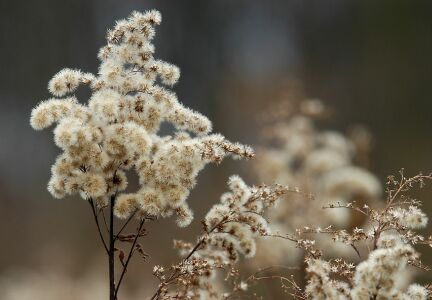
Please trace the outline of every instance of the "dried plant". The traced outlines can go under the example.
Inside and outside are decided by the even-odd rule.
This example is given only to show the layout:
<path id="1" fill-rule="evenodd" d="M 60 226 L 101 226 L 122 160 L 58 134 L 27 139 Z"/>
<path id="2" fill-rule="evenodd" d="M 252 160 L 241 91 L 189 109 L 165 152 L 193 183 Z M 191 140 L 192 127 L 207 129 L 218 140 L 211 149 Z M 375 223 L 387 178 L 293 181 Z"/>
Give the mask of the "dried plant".
<path id="1" fill-rule="evenodd" d="M 198 172 L 208 163 L 219 163 L 228 155 L 238 158 L 249 158 L 254 155 L 252 149 L 243 145 L 229 142 L 221 134 L 210 134 L 212 127 L 211 122 L 204 116 L 183 106 L 177 99 L 174 93 L 161 86 L 157 82 L 170 86 L 176 83 L 180 75 L 179 69 L 171 64 L 153 58 L 154 47 L 151 42 L 154 35 L 154 26 L 161 22 L 161 14 L 155 10 L 144 13 L 134 12 L 128 19 L 117 22 L 115 28 L 107 33 L 107 45 L 100 50 L 99 55 L 101 62 L 97 76 L 77 70 L 65 69 L 56 74 L 48 84 L 48 89 L 56 98 L 41 102 L 32 112 L 30 121 L 34 129 L 40 130 L 57 123 L 54 132 L 55 144 L 63 150 L 52 167 L 52 176 L 48 186 L 50 193 L 57 198 L 76 193 L 89 202 L 101 239 L 109 259 L 110 299 L 115 299 L 133 253 L 147 257 L 137 239 L 147 234 L 143 228 L 145 221 L 176 214 L 179 227 L 187 226 L 192 220 L 193 214 L 186 202 L 189 192 L 195 185 Z M 140 189 L 134 193 L 121 193 L 127 188 L 127 177 L 125 172 L 134 168 L 140 179 Z M 75 96 L 70 96 L 82 84 L 88 85 L 93 93 L 87 105 L 79 103 Z M 158 136 L 161 122 L 170 122 L 175 128 L 175 135 Z M 137 232 L 130 235 L 123 235 L 123 229 L 135 216 L 138 220 Z M 115 267 L 114 256 L 117 250 L 122 270 L 117 283 L 114 278 Z M 126 242 L 131 244 L 128 254 L 117 248 L 116 242 Z M 123 225 L 116 233 L 114 229 L 114 215 L 125 220 Z M 110 216 L 105 223 L 105 209 Z"/>
<path id="2" fill-rule="evenodd" d="M 367 156 L 368 148 L 367 142 L 359 143 L 357 138 L 348 136 L 333 130 L 320 130 L 315 124 L 316 120 L 328 116 L 328 110 L 320 100 L 313 99 L 300 101 L 282 102 L 278 104 L 276 118 L 272 112 L 267 118 L 272 123 L 263 130 L 263 137 L 270 146 L 259 148 L 257 158 L 253 163 L 254 172 L 260 181 L 267 182 L 274 182 L 295 187 L 304 193 L 312 195 L 312 197 L 305 197 L 301 194 L 288 194 L 277 209 L 269 211 L 268 216 L 272 221 L 271 225 L 273 232 L 294 233 L 298 228 L 312 224 L 323 227 L 331 225 L 352 227 L 361 225 L 365 218 L 356 216 L 348 211 L 322 211 L 322 206 L 332 202 L 347 203 L 353 201 L 364 204 L 375 203 L 381 199 L 382 188 L 376 177 L 364 168 L 355 164 L 356 158 L 360 156 Z M 258 254 L 255 263 L 260 266 L 277 263 L 282 264 L 296 264 L 302 261 L 302 253 L 296 249 L 293 245 L 282 240 L 274 240 L 271 248 L 267 249 L 266 241 L 262 242 L 262 250 Z M 329 248 L 341 255 L 351 255 L 350 247 L 337 247 L 333 245 Z M 329 245 L 329 239 L 318 237 L 317 241 L 323 249 Z M 280 112 L 285 110 L 284 115 Z"/>
<path id="3" fill-rule="evenodd" d="M 237 174 L 228 179 L 229 189 L 209 211 L 202 222 L 203 228 L 195 243 L 175 240 L 174 245 L 182 258 L 171 266 L 154 265 L 153 274 L 160 282 L 150 299 L 230 299 L 261 298 L 253 290 L 254 286 L 265 280 L 279 281 L 286 295 L 298 299 L 428 299 L 428 287 L 412 283 L 406 291 L 398 287 L 395 280 L 409 266 L 425 269 L 414 246 L 421 244 L 432 246 L 432 237 L 426 238 L 414 231 L 426 227 L 428 219 L 419 202 L 407 194 L 414 185 L 422 186 L 432 175 L 418 175 L 407 179 L 401 171 L 401 178 L 389 177 L 386 202 L 380 202 L 382 190 L 379 181 L 367 170 L 357 165 L 356 161 L 367 162 L 368 136 L 365 131 L 357 130 L 355 136 L 350 137 L 331 131 L 319 131 L 312 122 L 326 111 L 322 103 L 316 100 L 300 102 L 298 108 L 281 115 L 291 119 L 274 124 L 264 134 L 279 146 L 260 150 L 260 157 L 254 167 L 261 182 L 275 182 L 270 185 L 248 186 Z M 161 22 L 161 14 L 155 10 L 144 13 L 135 12 L 126 20 L 119 21 L 107 36 L 107 45 L 98 52 L 101 62 L 97 76 L 77 70 L 65 69 L 56 74 L 47 86 L 54 98 L 41 102 L 31 113 L 31 127 L 40 130 L 55 124 L 54 141 L 62 151 L 53 166 L 48 190 L 56 199 L 78 193 L 89 205 L 102 243 L 108 258 L 109 299 L 116 300 L 134 253 L 149 258 L 139 240 L 148 234 L 144 223 L 175 214 L 178 227 L 189 226 L 194 216 L 186 201 L 199 173 L 209 163 L 219 164 L 225 157 L 252 158 L 255 154 L 250 147 L 229 141 L 219 134 L 212 134 L 212 124 L 206 117 L 183 106 L 172 91 L 160 85 L 173 86 L 181 75 L 177 67 L 153 58 L 154 26 Z M 257 262 L 248 264 L 254 267 L 264 262 L 265 267 L 245 277 L 240 271 L 239 258 L 253 258 L 258 250 Z M 297 282 L 286 262 L 301 264 L 303 259 L 307 281 L 303 284 Z M 80 85 L 89 85 L 92 94 L 87 104 L 81 104 L 73 94 Z M 127 171 L 135 170 L 139 178 L 139 188 L 135 193 L 125 192 L 128 184 Z M 175 129 L 172 135 L 162 135 L 160 128 L 163 121 L 172 124 Z M 135 219 L 136 231 L 131 234 L 124 233 Z M 295 255 L 294 248 L 302 249 L 301 255 Z M 115 226 L 114 216 L 118 218 L 120 225 Z"/>
<path id="4" fill-rule="evenodd" d="M 161 282 L 158 289 L 151 299 L 227 299 L 231 297 L 231 293 L 224 292 L 215 277 L 218 270 L 225 270 L 227 274 L 231 276 L 240 254 L 250 258 L 255 255 L 256 247 L 255 239 L 259 236 L 266 236 L 270 234 L 270 229 L 267 221 L 263 216 L 266 209 L 274 206 L 279 198 L 291 190 L 281 185 L 252 187 L 247 186 L 239 176 L 231 176 L 228 182 L 230 192 L 221 195 L 220 203 L 213 206 L 206 216 L 203 222 L 203 233 L 198 239 L 196 244 L 175 240 L 174 245 L 185 258 L 179 263 L 172 266 L 168 269 L 155 265 L 154 274 Z M 243 291 L 248 290 L 245 281 L 234 285 L 233 294 L 238 290 Z"/>
<path id="5" fill-rule="evenodd" d="M 276 146 L 260 149 L 254 165 L 256 173 L 261 180 L 269 182 L 274 181 L 295 186 L 300 190 L 314 196 L 306 197 L 298 193 L 284 195 L 277 210 L 270 210 L 266 215 L 271 221 L 271 237 L 278 238 L 270 243 L 262 239 L 258 244 L 258 255 L 248 269 L 258 266 L 265 268 L 240 281 L 251 287 L 263 280 L 277 280 L 286 294 L 296 299 L 429 299 L 428 286 L 410 285 L 405 292 L 399 280 L 412 273 L 408 266 L 423 270 L 429 270 L 419 259 L 419 253 L 413 247 L 417 244 L 432 245 L 432 237 L 426 238 L 413 231 L 425 227 L 428 219 L 420 207 L 421 202 L 409 197 L 407 193 L 416 183 L 421 187 L 432 177 L 420 174 L 408 179 L 402 173 L 399 181 L 390 176 L 387 183 L 387 201 L 381 201 L 381 185 L 373 174 L 354 164 L 359 155 L 362 161 L 368 161 L 366 152 L 371 139 L 361 127 L 357 127 L 352 138 L 334 132 L 317 130 L 312 120 L 326 114 L 325 108 L 318 100 L 307 100 L 296 104 L 290 103 L 289 118 L 278 122 L 265 130 L 265 137 L 272 139 Z M 302 259 L 305 263 L 306 283 L 297 282 L 292 273 L 302 273 L 304 268 L 299 268 L 300 272 L 280 273 L 280 269 L 289 269 L 289 265 L 298 265 Z M 264 267 L 270 264 L 280 264 L 275 267 Z"/>
<path id="6" fill-rule="evenodd" d="M 415 245 L 422 244 L 432 247 L 432 237 L 427 238 L 414 231 L 423 228 L 427 225 L 428 219 L 426 215 L 420 208 L 421 202 L 410 197 L 408 193 L 414 185 L 424 186 L 426 180 L 431 180 L 432 176 L 420 174 L 410 178 L 406 178 L 401 170 L 401 179 L 390 176 L 387 185 L 387 201 L 383 208 L 375 209 L 366 205 L 360 206 L 355 203 L 337 203 L 328 205 L 325 209 L 344 209 L 351 210 L 366 217 L 367 221 L 364 228 L 355 228 L 351 230 L 327 228 L 307 228 L 297 231 L 297 238 L 303 237 L 310 234 L 321 234 L 330 235 L 335 242 L 341 242 L 351 246 L 359 256 L 359 262 L 349 262 L 339 258 L 327 261 L 321 258 L 322 251 L 307 252 L 306 262 L 307 266 L 306 270 L 309 278 L 304 295 L 311 299 L 429 299 L 428 287 L 415 284 L 410 285 L 406 291 L 401 290 L 397 284 L 397 279 L 407 272 L 407 267 L 412 266 L 429 272 L 429 267 L 423 265 L 419 259 L 420 253 L 414 249 Z"/>

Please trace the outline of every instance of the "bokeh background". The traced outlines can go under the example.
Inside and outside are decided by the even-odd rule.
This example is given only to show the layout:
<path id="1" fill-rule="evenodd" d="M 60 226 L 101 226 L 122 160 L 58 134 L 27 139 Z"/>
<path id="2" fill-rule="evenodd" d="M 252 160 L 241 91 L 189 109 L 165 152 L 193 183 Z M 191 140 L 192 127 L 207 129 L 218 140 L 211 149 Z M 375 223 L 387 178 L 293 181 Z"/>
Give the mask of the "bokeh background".
<path id="1" fill-rule="evenodd" d="M 104 43 L 106 29 L 112 27 L 115 20 L 126 17 L 133 10 L 159 9 L 164 17 L 155 40 L 157 57 L 175 64 L 181 68 L 182 76 L 175 90 L 184 104 L 205 114 L 213 121 L 215 130 L 221 132 L 231 139 L 254 145 L 259 143 L 260 113 L 280 98 L 281 90 L 294 84 L 301 87 L 305 97 L 320 98 L 335 111 L 325 126 L 343 131 L 353 124 L 363 124 L 369 128 L 375 140 L 370 167 L 383 183 L 388 174 L 394 174 L 403 166 L 408 174 L 432 171 L 432 2 L 427 0 L 357 1 L 350 0 L 304 1 L 299 0 L 247 1 L 218 0 L 198 1 L 66 0 L 10 1 L 0 0 L 0 212 L 0 287 L 0 298 L 13 299 L 8 288 L 20 281 L 20 289 L 28 288 L 32 299 L 39 299 L 28 284 L 48 281 L 47 288 L 60 287 L 62 278 L 71 279 L 78 286 L 105 275 L 103 255 L 87 203 L 75 198 L 54 200 L 46 190 L 51 165 L 59 151 L 55 146 L 50 131 L 34 132 L 29 125 L 30 110 L 41 100 L 48 98 L 47 82 L 60 68 L 69 67 L 97 73 L 97 51 Z M 144 240 L 144 247 L 152 258 L 147 262 L 135 262 L 130 270 L 129 291 L 152 289 L 156 281 L 149 276 L 149 266 L 172 262 L 175 258 L 171 237 L 194 239 L 199 230 L 199 220 L 224 190 L 226 177 L 235 171 L 252 180 L 246 162 L 226 161 L 220 167 L 208 166 L 201 174 L 198 185 L 191 195 L 190 202 L 196 213 L 196 224 L 187 229 L 177 229 L 171 220 L 162 220 L 149 226 L 150 236 Z M 428 212 L 432 213 L 431 197 L 432 189 L 426 188 L 420 195 L 424 201 Z M 62 289 L 63 296 L 74 293 L 69 286 Z M 88 94 L 84 91 L 78 96 L 85 102 Z M 421 280 L 431 280 L 432 276 L 426 273 Z M 426 250 L 426 262 L 432 260 Z"/>

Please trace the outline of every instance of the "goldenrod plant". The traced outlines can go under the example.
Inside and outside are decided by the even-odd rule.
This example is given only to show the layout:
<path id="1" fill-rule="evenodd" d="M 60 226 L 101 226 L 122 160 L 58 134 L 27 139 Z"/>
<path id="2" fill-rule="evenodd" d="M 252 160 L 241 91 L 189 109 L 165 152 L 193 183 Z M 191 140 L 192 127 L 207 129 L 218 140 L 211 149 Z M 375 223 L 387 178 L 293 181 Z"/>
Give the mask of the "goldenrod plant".
<path id="1" fill-rule="evenodd" d="M 107 45 L 101 49 L 98 56 L 101 62 L 97 75 L 71 69 L 63 69 L 50 80 L 48 88 L 54 98 L 42 102 L 32 110 L 30 123 L 34 129 L 41 130 L 55 124 L 54 135 L 55 144 L 63 150 L 52 167 L 52 176 L 48 184 L 48 190 L 56 198 L 77 193 L 89 203 L 104 247 L 109 257 L 110 299 L 116 299 L 131 256 L 137 252 L 146 255 L 137 240 L 145 234 L 144 223 L 155 218 L 175 215 L 177 224 L 182 227 L 189 225 L 193 218 L 193 214 L 186 201 L 190 191 L 194 187 L 198 173 L 208 163 L 218 164 L 227 156 L 238 158 L 251 158 L 255 154 L 250 147 L 229 141 L 219 134 L 212 134 L 212 125 L 209 119 L 199 113 L 185 107 L 178 101 L 174 93 L 161 85 L 171 86 L 179 80 L 180 72 L 177 67 L 153 57 L 154 47 L 151 42 L 155 34 L 155 26 L 161 22 L 161 15 L 157 10 L 144 13 L 135 12 L 126 20 L 118 21 L 114 29 L 107 33 Z M 115 260 L 116 242 L 132 242 L 129 254 L 119 252 L 122 270 L 119 280 L 115 280 Z M 140 188 L 134 193 L 123 193 L 128 184 L 126 172 L 133 168 L 139 176 Z M 81 104 L 73 94 L 80 85 L 88 85 L 93 92 L 87 104 Z M 133 219 L 138 219 L 138 229 L 135 235 L 123 235 L 122 229 Z M 162 136 L 158 134 L 162 122 L 170 122 L 175 128 L 175 134 Z M 124 219 L 124 226 L 115 232 L 113 216 Z M 108 221 L 106 225 L 102 220 L 106 209 Z"/>
<path id="2" fill-rule="evenodd" d="M 401 178 L 389 177 L 385 194 L 379 179 L 363 166 L 357 164 L 357 158 L 366 147 L 368 134 L 360 130 L 352 137 L 330 130 L 320 130 L 314 124 L 314 117 L 322 113 L 325 106 L 317 99 L 301 102 L 296 113 L 289 115 L 264 131 L 265 137 L 279 145 L 274 147 L 261 146 L 253 170 L 261 184 L 250 186 L 237 174 L 228 178 L 228 191 L 220 196 L 220 201 L 211 208 L 202 221 L 202 231 L 194 241 L 174 240 L 174 247 L 181 257 L 169 266 L 147 264 L 141 267 L 158 280 L 157 286 L 151 287 L 147 281 L 143 290 L 134 294 L 119 292 L 135 253 L 147 260 L 152 256 L 141 242 L 148 233 L 146 223 L 173 216 L 178 227 L 187 227 L 195 217 L 188 203 L 189 193 L 194 188 L 198 174 L 209 163 L 220 164 L 224 158 L 249 159 L 255 156 L 254 150 L 246 145 L 231 142 L 219 133 L 212 133 L 212 123 L 207 117 L 184 106 L 170 89 L 180 78 L 179 67 L 154 58 L 154 44 L 155 26 L 161 23 L 161 14 L 154 10 L 143 13 L 134 12 L 127 19 L 119 21 L 107 34 L 107 45 L 99 50 L 100 67 L 97 75 L 74 69 L 62 69 L 48 82 L 48 89 L 53 98 L 41 102 L 31 113 L 30 123 L 34 129 L 41 130 L 53 126 L 55 144 L 62 150 L 51 169 L 48 190 L 55 199 L 77 194 L 87 202 L 107 259 L 107 281 L 91 272 L 91 278 L 99 278 L 84 292 L 80 289 L 70 289 L 78 299 L 100 299 L 102 282 L 110 300 L 125 299 L 177 300 L 184 299 L 261 299 L 255 287 L 268 279 L 279 283 L 287 298 L 304 299 L 339 299 L 343 300 L 390 299 L 426 300 L 430 296 L 429 285 L 410 284 L 404 289 L 396 280 L 411 266 L 421 270 L 429 268 L 420 262 L 417 244 L 432 246 L 432 239 L 419 234 L 416 230 L 425 228 L 429 219 L 421 209 L 421 202 L 408 196 L 415 185 L 422 187 L 432 176 L 420 174 L 408 179 L 401 171 Z M 0 285 L 7 295 L 17 295 L 15 299 L 29 299 L 26 291 L 0 281 Z M 87 85 L 92 93 L 87 101 L 77 101 L 76 92 L 81 85 Z M 139 177 L 139 185 L 135 191 L 126 191 L 132 171 Z M 295 266 L 305 278 L 299 282 L 297 276 L 285 274 Z M 172 133 L 161 133 L 162 123 L 170 123 L 174 128 Z M 55 276 L 60 285 L 67 283 L 67 276 Z M 33 276 L 35 284 L 50 284 L 37 276 Z M 44 298 L 57 299 L 60 288 Z M 247 269 L 239 263 L 242 259 L 249 259 Z M 132 223 L 136 229 L 133 233 L 126 233 Z"/>

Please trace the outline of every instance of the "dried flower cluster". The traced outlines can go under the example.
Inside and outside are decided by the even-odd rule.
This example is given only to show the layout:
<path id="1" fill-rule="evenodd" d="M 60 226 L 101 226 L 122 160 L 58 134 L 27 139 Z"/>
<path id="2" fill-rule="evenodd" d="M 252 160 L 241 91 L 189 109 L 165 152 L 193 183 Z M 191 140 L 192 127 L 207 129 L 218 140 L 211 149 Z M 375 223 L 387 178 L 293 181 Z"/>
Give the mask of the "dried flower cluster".
<path id="1" fill-rule="evenodd" d="M 257 258 L 266 264 L 294 262 L 291 240 L 296 247 L 301 249 L 306 265 L 307 281 L 304 288 L 297 284 L 292 277 L 272 275 L 262 277 L 256 276 L 250 277 L 251 284 L 263 278 L 279 278 L 284 292 L 297 299 L 428 299 L 429 293 L 427 288 L 414 283 L 404 290 L 399 284 L 400 279 L 411 273 L 410 266 L 429 270 L 419 260 L 419 254 L 413 247 L 417 244 L 432 245 L 432 237 L 426 238 L 418 234 L 413 230 L 425 228 L 428 220 L 426 215 L 421 209 L 421 203 L 405 194 L 416 184 L 423 186 L 425 180 L 432 178 L 421 174 L 407 179 L 401 171 L 401 180 L 389 176 L 386 203 L 380 200 L 381 188 L 376 178 L 364 169 L 353 165 L 358 155 L 365 157 L 368 144 L 366 135 L 362 132 L 357 136 L 350 138 L 334 132 L 320 131 L 313 126 L 312 117 L 317 117 L 326 108 L 315 100 L 302 102 L 289 121 L 280 122 L 266 131 L 266 135 L 274 139 L 281 146 L 271 149 L 263 149 L 257 161 L 256 168 L 258 176 L 266 181 L 272 180 L 298 186 L 300 190 L 313 194 L 313 200 L 309 201 L 300 195 L 289 195 L 277 210 L 269 212 L 268 216 L 272 219 L 272 230 L 285 233 L 272 235 L 281 238 L 269 247 L 263 242 L 259 253 L 267 253 Z"/>
<path id="2" fill-rule="evenodd" d="M 338 280 L 332 280 L 331 275 L 338 274 L 341 270 L 338 265 L 335 266 L 328 262 L 318 259 L 311 259 L 306 270 L 310 277 L 306 290 L 308 297 L 312 299 L 402 299 L 413 299 L 424 300 L 428 299 L 428 292 L 426 288 L 417 284 L 413 284 L 409 286 L 406 292 L 401 291 L 395 286 L 395 282 L 400 274 L 406 267 L 409 261 L 417 259 L 415 250 L 409 245 L 402 242 L 398 236 L 388 236 L 380 238 L 378 242 L 378 248 L 370 253 L 368 259 L 359 264 L 353 273 L 344 272 L 352 276 L 351 285 L 346 282 Z"/>
<path id="3" fill-rule="evenodd" d="M 126 171 L 134 168 L 139 177 L 141 186 L 137 192 L 119 194 L 115 202 L 115 215 L 120 218 L 126 218 L 137 209 L 143 214 L 155 216 L 167 216 L 176 213 L 178 226 L 186 226 L 192 221 L 192 213 L 185 201 L 194 185 L 199 171 L 209 162 L 218 163 L 230 153 L 235 157 L 253 157 L 253 152 L 249 147 L 229 142 L 219 134 L 210 134 L 213 125 L 205 116 L 183 106 L 177 99 L 174 93 L 157 84 L 158 80 L 169 87 L 176 83 L 181 73 L 176 66 L 153 58 L 154 47 L 151 42 L 154 36 L 154 26 L 161 22 L 161 14 L 155 10 L 144 13 L 134 12 L 128 19 L 117 22 L 115 28 L 107 33 L 108 44 L 100 50 L 99 55 L 101 62 L 97 76 L 77 70 L 64 69 L 53 77 L 48 86 L 50 92 L 56 97 L 42 102 L 31 112 L 31 126 L 38 130 L 57 124 L 54 130 L 55 142 L 63 151 L 52 168 L 52 175 L 48 188 L 54 197 L 61 198 L 68 194 L 80 193 L 84 199 L 92 198 L 102 206 L 106 205 L 111 197 L 127 187 Z M 82 84 L 89 85 L 93 93 L 87 105 L 81 105 L 72 93 Z M 177 129 L 174 136 L 159 136 L 158 132 L 162 122 L 169 122 Z"/>
<path id="4" fill-rule="evenodd" d="M 326 109 L 320 101 L 311 100 L 299 103 L 299 109 L 291 110 L 290 120 L 278 123 L 265 132 L 266 137 L 277 143 L 278 147 L 263 149 L 255 167 L 258 177 L 265 182 L 279 182 L 272 185 L 249 186 L 236 174 L 227 180 L 230 191 L 222 195 L 219 203 L 213 206 L 203 220 L 203 233 L 194 244 L 175 239 L 174 245 L 184 259 L 170 267 L 155 266 L 152 273 L 160 282 L 151 299 L 231 299 L 257 295 L 249 291 L 257 282 L 267 279 L 279 280 L 284 291 L 297 299 L 406 299 L 421 300 L 429 298 L 428 288 L 413 283 L 406 291 L 397 285 L 396 280 L 410 266 L 425 269 L 414 246 L 418 244 L 432 246 L 432 237 L 426 238 L 414 231 L 424 228 L 428 221 L 420 202 L 407 196 L 407 192 L 416 184 L 423 186 L 432 176 L 420 174 L 408 179 L 401 172 L 401 178 L 389 177 L 386 203 L 379 204 L 381 186 L 375 176 L 354 163 L 368 148 L 368 136 L 363 132 L 355 137 L 348 137 L 335 132 L 318 130 L 312 121 Z M 101 240 L 108 256 L 110 300 L 118 300 L 118 293 L 133 253 L 139 253 L 145 260 L 149 257 L 138 240 L 146 236 L 145 222 L 175 214 L 180 227 L 188 226 L 194 217 L 186 201 L 199 173 L 207 163 L 219 163 L 227 156 L 249 159 L 255 155 L 250 147 L 228 141 L 221 134 L 211 134 L 212 124 L 206 117 L 183 106 L 172 91 L 160 85 L 173 86 L 181 75 L 177 67 L 153 58 L 154 26 L 162 21 L 158 11 L 150 11 L 143 14 L 135 12 L 126 20 L 119 21 L 107 37 L 108 44 L 98 52 L 101 62 L 97 76 L 77 70 L 65 69 L 56 74 L 47 86 L 54 98 L 41 102 L 31 113 L 31 124 L 37 131 L 55 124 L 54 136 L 55 144 L 63 150 L 52 167 L 52 176 L 48 186 L 50 193 L 57 198 L 77 193 L 89 202 Z M 244 279 L 237 268 L 240 256 L 249 258 L 260 252 L 257 262 L 268 264 L 300 261 L 300 256 L 293 251 L 300 247 L 306 266 L 307 280 L 304 285 L 296 283 L 295 277 L 265 273 L 276 269 L 269 266 Z M 126 172 L 133 169 L 138 175 L 140 186 L 134 194 L 124 192 L 128 184 Z M 73 94 L 80 85 L 88 85 L 93 93 L 87 104 L 81 104 Z M 175 127 L 174 134 L 162 136 L 159 129 L 165 121 Z M 123 233 L 135 216 L 140 221 L 135 234 Z M 117 232 L 114 227 L 114 215 L 125 221 Z M 115 254 L 118 254 L 121 272 L 115 273 Z M 117 247 L 119 243 L 130 245 L 128 253 Z M 341 255 L 341 244 L 351 253 L 346 257 Z M 281 202 L 277 210 L 268 210 L 277 203 Z M 221 283 L 220 274 L 231 284 Z M 106 210 L 110 215 L 107 223 Z M 266 218 L 274 222 L 271 226 Z"/>
<path id="5" fill-rule="evenodd" d="M 365 169 L 355 165 L 354 161 L 360 150 L 356 139 L 344 135 L 336 131 L 320 130 L 314 125 L 314 120 L 325 113 L 325 107 L 319 100 L 307 100 L 298 103 L 297 110 L 291 102 L 289 117 L 285 115 L 283 119 L 264 130 L 264 137 L 274 143 L 276 146 L 259 149 L 259 154 L 255 160 L 254 169 L 257 176 L 263 182 L 275 182 L 296 187 L 304 193 L 310 193 L 313 197 L 306 199 L 303 194 L 288 194 L 286 200 L 281 203 L 277 210 L 270 210 L 268 216 L 272 221 L 273 232 L 294 233 L 296 229 L 311 224 L 324 227 L 331 225 L 342 226 L 348 225 L 352 226 L 360 225 L 363 219 L 355 217 L 347 211 L 323 211 L 321 206 L 331 203 L 347 203 L 353 201 L 360 203 L 370 203 L 380 199 L 381 187 L 376 177 Z M 295 262 L 301 260 L 300 252 L 295 250 L 290 244 L 283 241 L 274 241 L 270 250 L 271 255 L 264 251 L 259 253 L 266 253 L 258 256 L 257 262 L 261 264 Z M 324 239 L 319 241 L 324 248 L 328 241 Z M 345 251 L 344 248 L 331 247 L 338 251 Z"/>
<path id="6" fill-rule="evenodd" d="M 194 245 L 183 241 L 175 241 L 175 246 L 185 258 L 178 264 L 172 266 L 170 271 L 157 265 L 154 269 L 154 275 L 161 280 L 158 290 L 152 299 L 228 299 L 231 293 L 225 293 L 215 278 L 217 269 L 223 269 L 227 270 L 233 268 L 238 260 L 240 253 L 248 258 L 254 257 L 256 249 L 256 237 L 269 235 L 270 231 L 268 222 L 263 216 L 266 209 L 273 206 L 280 197 L 291 190 L 280 185 L 252 187 L 247 186 L 241 178 L 235 175 L 230 177 L 228 184 L 230 191 L 221 196 L 220 203 L 213 206 L 206 216 L 203 222 L 204 234 L 198 238 L 198 242 Z M 246 291 L 248 286 L 245 282 L 241 282 L 234 288 Z"/>
<path id="7" fill-rule="evenodd" d="M 147 234 L 143 226 L 146 221 L 176 214 L 178 227 L 188 226 L 194 217 L 186 201 L 190 191 L 194 187 L 198 173 L 210 162 L 218 164 L 228 155 L 238 158 L 251 158 L 254 154 L 250 147 L 228 141 L 221 134 L 211 134 L 212 124 L 205 116 L 183 106 L 172 91 L 160 85 L 171 86 L 179 79 L 180 73 L 177 67 L 153 57 L 154 49 L 152 42 L 155 33 L 154 26 L 161 22 L 161 14 L 155 10 L 144 13 L 134 12 L 128 19 L 119 21 L 113 30 L 108 31 L 106 46 L 101 49 L 98 56 L 101 62 L 97 76 L 80 70 L 64 69 L 55 75 L 47 86 L 54 98 L 41 102 L 31 113 L 31 126 L 38 131 L 56 123 L 54 138 L 56 145 L 63 150 L 52 167 L 52 175 L 47 188 L 54 197 L 61 198 L 67 195 L 78 193 L 89 202 L 101 240 L 108 256 L 110 300 L 118 300 L 118 292 L 133 253 L 140 253 L 144 258 L 148 257 L 138 240 Z M 133 169 L 138 174 L 140 186 L 134 194 L 124 192 L 128 184 L 126 172 Z M 80 85 L 88 85 L 93 92 L 87 104 L 81 104 L 73 94 Z M 138 217 L 139 223 L 136 233 L 124 235 L 123 231 L 134 216 Z M 159 129 L 164 122 L 173 125 L 175 134 L 162 136 Z M 118 252 L 122 270 L 116 283 L 114 252 Z M 125 220 L 121 229 L 115 232 L 113 215 Z M 130 243 L 129 251 L 125 252 L 116 246 L 116 242 Z M 105 210 L 109 210 L 109 225 L 106 221 Z"/>
<path id="8" fill-rule="evenodd" d="M 353 248 L 360 258 L 366 257 L 357 264 L 339 259 L 331 261 L 325 261 L 315 254 L 315 257 L 309 256 L 306 260 L 308 266 L 306 270 L 310 278 L 305 289 L 305 295 L 312 299 L 418 299 L 429 299 L 429 292 L 427 288 L 416 284 L 410 285 L 406 291 L 402 291 L 397 284 L 397 279 L 407 272 L 407 265 L 430 270 L 419 261 L 420 254 L 413 247 L 417 244 L 424 244 L 432 247 L 432 237 L 426 238 L 412 230 L 425 228 L 428 218 L 420 209 L 421 203 L 405 195 L 415 184 L 424 185 L 424 181 L 432 179 L 432 176 L 418 175 L 411 178 L 406 178 L 401 171 L 401 179 L 397 180 L 393 177 L 389 177 L 387 202 L 384 208 L 378 209 L 373 209 L 366 205 L 360 207 L 352 203 L 331 205 L 327 208 L 350 209 L 367 217 L 368 221 L 365 228 L 356 228 L 351 232 L 347 230 L 317 229 L 308 228 L 299 234 L 311 233 L 328 234 L 332 236 L 333 240 L 345 243 Z"/>

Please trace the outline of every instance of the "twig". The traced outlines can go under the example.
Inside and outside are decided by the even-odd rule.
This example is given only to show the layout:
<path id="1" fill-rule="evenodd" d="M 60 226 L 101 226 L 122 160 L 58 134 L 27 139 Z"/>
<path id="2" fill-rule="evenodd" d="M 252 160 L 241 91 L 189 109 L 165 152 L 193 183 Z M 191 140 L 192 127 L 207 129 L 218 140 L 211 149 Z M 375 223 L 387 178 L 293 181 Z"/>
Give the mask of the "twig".
<path id="1" fill-rule="evenodd" d="M 89 205 L 90 204 L 94 218 L 98 231 L 99 235 L 104 247 L 107 254 L 109 255 L 109 250 L 106 243 L 102 233 L 101 230 L 100 225 L 96 211 L 93 200 L 94 199 L 90 198 L 88 200 Z"/>
<path id="2" fill-rule="evenodd" d="M 106 231 L 109 233 L 109 230 L 105 215 L 104 210 L 103 212 L 103 208 L 102 207 L 99 211 L 100 214 L 102 214 L 103 219 Z"/>
<path id="3" fill-rule="evenodd" d="M 127 258 L 123 266 L 123 269 L 118 282 L 117 286 L 115 290 L 115 298 L 117 298 L 117 295 L 121 284 L 125 274 L 127 270 L 128 265 L 133 254 L 135 250 L 135 246 L 137 241 L 140 236 L 140 233 L 145 222 L 146 218 L 143 218 L 140 223 L 135 236 Z M 128 222 L 132 218 L 129 218 Z"/>
<path id="4" fill-rule="evenodd" d="M 119 236 L 126 227 L 128 224 L 132 219 L 135 215 L 137 211 L 136 209 L 129 217 L 126 221 L 122 227 L 116 235 L 114 239 L 115 240 L 117 240 Z"/>
<path id="5" fill-rule="evenodd" d="M 224 223 L 229 221 L 229 217 L 232 213 L 231 214 L 225 217 L 215 225 L 208 231 L 205 232 L 204 236 L 201 237 L 198 242 L 185 258 L 182 260 L 181 264 L 184 264 L 199 248 L 203 243 L 205 240 L 207 235 L 211 233 Z M 157 299 L 159 296 L 163 286 L 164 286 L 170 282 L 174 279 L 175 279 L 178 272 L 178 270 L 172 272 L 168 279 L 161 283 L 158 288 L 150 299 L 151 300 Z"/>

